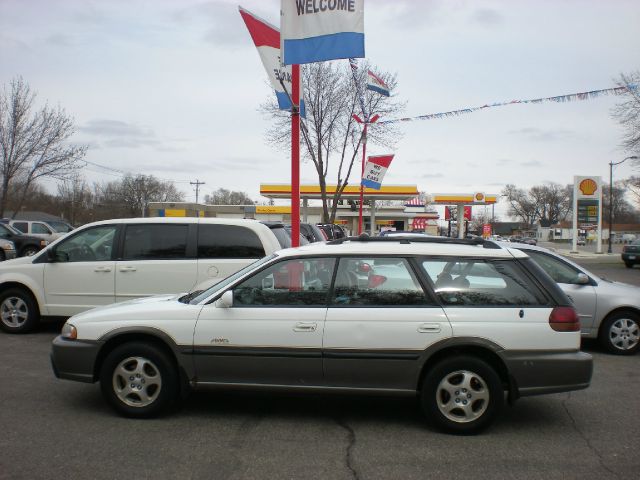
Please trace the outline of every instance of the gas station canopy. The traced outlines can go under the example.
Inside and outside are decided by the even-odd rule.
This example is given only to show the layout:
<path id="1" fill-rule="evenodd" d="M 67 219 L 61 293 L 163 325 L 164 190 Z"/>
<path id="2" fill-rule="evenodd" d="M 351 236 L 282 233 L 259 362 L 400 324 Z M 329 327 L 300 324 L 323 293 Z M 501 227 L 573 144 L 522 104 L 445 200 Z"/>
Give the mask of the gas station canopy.
<path id="1" fill-rule="evenodd" d="M 487 194 L 480 192 L 465 194 L 441 193 L 431 194 L 430 202 L 429 203 L 441 205 L 488 205 L 497 203 L 498 194 Z"/>
<path id="2" fill-rule="evenodd" d="M 364 193 L 365 198 L 369 200 L 381 200 L 385 199 L 398 200 L 403 200 L 410 199 L 419 195 L 418 189 L 416 185 L 383 185 L 380 190 L 365 188 Z M 288 199 L 291 198 L 291 184 L 260 184 L 260 194 L 268 198 Z M 320 186 L 316 184 L 304 185 L 300 185 L 300 199 L 321 199 Z M 341 198 L 347 200 L 359 200 L 360 196 L 360 185 L 347 185 L 342 193 Z M 334 184 L 327 184 L 326 191 L 328 196 L 334 196 L 337 186 Z"/>

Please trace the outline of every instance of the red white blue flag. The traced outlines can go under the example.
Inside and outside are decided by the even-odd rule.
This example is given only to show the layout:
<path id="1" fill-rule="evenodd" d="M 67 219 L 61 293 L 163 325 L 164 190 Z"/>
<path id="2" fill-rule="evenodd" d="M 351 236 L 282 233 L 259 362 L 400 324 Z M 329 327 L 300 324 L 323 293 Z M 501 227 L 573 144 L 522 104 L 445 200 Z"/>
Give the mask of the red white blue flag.
<path id="1" fill-rule="evenodd" d="M 363 186 L 377 190 L 381 189 L 382 181 L 394 157 L 394 154 L 389 155 L 369 156 L 366 164 L 361 182 Z"/>
<path id="2" fill-rule="evenodd" d="M 367 81 L 367 89 L 374 91 L 382 95 L 389 97 L 390 95 L 390 90 L 388 86 L 380 77 L 375 74 L 370 70 L 368 70 Z"/>
<path id="3" fill-rule="evenodd" d="M 285 85 L 289 93 L 291 92 L 292 78 L 291 67 L 282 67 L 280 60 L 280 31 L 276 28 L 243 8 L 239 7 L 239 11 L 247 27 L 257 49 L 262 61 L 271 85 L 275 91 L 279 108 L 283 110 L 291 110 L 291 99 L 281 84 Z M 304 118 L 304 105 L 301 100 L 300 111 Z"/>
<path id="4" fill-rule="evenodd" d="M 364 0 L 281 0 L 281 17 L 283 64 L 287 65 L 311 63 L 346 58 L 361 58 L 365 56 L 364 45 Z"/>

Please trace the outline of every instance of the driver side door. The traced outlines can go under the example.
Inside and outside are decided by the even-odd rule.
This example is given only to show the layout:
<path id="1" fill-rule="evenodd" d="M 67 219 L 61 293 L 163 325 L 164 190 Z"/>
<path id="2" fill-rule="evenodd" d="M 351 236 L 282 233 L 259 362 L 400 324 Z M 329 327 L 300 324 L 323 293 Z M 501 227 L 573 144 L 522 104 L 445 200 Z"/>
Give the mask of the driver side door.
<path id="1" fill-rule="evenodd" d="M 103 225 L 83 230 L 64 239 L 53 248 L 54 260 L 49 260 L 44 266 L 44 285 L 47 313 L 53 316 L 70 316 L 97 306 L 115 303 L 115 271 L 114 248 L 119 225 Z"/>

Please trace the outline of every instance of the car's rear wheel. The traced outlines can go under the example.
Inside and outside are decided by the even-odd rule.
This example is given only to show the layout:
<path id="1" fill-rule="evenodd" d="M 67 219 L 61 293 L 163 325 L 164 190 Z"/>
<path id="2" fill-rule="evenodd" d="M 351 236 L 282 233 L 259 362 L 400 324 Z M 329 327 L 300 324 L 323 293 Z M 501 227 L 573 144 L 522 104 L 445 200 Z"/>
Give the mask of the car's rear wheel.
<path id="1" fill-rule="evenodd" d="M 494 369 L 486 362 L 478 358 L 470 356 L 462 356 L 454 358 L 443 359 L 427 372 L 424 380 L 420 398 L 423 409 L 430 423 L 440 429 L 451 433 L 468 434 L 476 433 L 486 428 L 491 424 L 502 407 L 504 402 L 504 392 L 500 378 Z"/>
<path id="2" fill-rule="evenodd" d="M 600 334 L 600 340 L 603 346 L 611 353 L 622 355 L 630 355 L 636 353 L 640 348 L 640 315 L 629 311 L 622 311 L 609 316 L 603 324 Z"/>
<path id="3" fill-rule="evenodd" d="M 38 325 L 40 316 L 37 304 L 32 295 L 24 289 L 18 288 L 12 288 L 0 293 L 0 326 L 5 332 L 12 333 L 27 333 L 33 330 Z"/>
<path id="4" fill-rule="evenodd" d="M 118 413 L 129 417 L 144 418 L 153 417 L 165 412 L 176 402 L 179 392 L 179 378 L 177 369 L 173 360 L 165 351 L 151 344 L 137 342 L 124 344 L 116 348 L 107 355 L 102 366 L 100 376 L 101 387 L 104 397 Z"/>
<path id="5" fill-rule="evenodd" d="M 627 268 L 633 268 L 633 266 L 634 264 L 630 262 L 625 262 L 626 269 Z"/>

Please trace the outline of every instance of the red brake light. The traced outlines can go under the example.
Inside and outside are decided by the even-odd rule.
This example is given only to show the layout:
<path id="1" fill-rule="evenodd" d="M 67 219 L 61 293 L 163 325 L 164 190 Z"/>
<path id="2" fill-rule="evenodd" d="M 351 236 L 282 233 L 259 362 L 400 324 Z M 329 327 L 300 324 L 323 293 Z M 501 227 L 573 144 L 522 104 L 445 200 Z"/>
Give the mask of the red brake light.
<path id="1" fill-rule="evenodd" d="M 549 324 L 554 331 L 563 332 L 575 332 L 580 331 L 580 319 L 574 307 L 555 307 L 552 311 L 549 317 Z"/>

